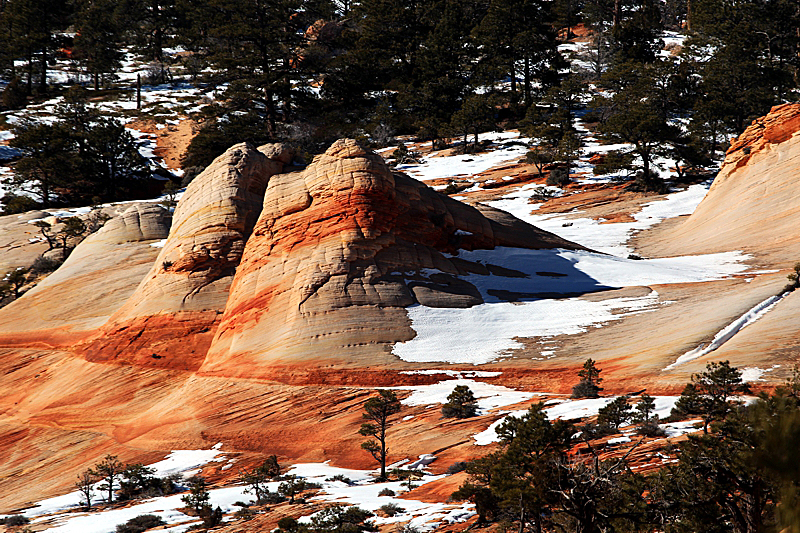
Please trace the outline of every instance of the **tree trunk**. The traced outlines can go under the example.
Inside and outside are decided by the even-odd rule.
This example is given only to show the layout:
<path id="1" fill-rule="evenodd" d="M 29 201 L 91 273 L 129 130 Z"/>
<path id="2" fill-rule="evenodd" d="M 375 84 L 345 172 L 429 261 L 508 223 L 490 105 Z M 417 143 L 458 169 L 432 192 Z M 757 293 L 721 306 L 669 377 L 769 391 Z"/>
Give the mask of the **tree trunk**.
<path id="1" fill-rule="evenodd" d="M 530 58 L 526 55 L 524 62 L 524 97 L 525 105 L 531 105 L 531 81 L 530 62 Z"/>
<path id="2" fill-rule="evenodd" d="M 41 53 L 41 67 L 40 90 L 41 92 L 45 92 L 47 87 L 47 51 L 46 44 Z"/>
<path id="3" fill-rule="evenodd" d="M 613 19 L 612 24 L 614 29 L 616 30 L 621 21 L 621 0 L 614 0 L 614 8 Z"/>

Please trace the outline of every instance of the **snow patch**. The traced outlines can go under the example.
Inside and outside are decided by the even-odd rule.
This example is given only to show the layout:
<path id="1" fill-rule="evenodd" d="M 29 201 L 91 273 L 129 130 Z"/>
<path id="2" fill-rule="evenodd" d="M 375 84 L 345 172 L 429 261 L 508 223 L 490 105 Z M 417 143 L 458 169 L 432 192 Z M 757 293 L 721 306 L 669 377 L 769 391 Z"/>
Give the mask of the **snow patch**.
<path id="1" fill-rule="evenodd" d="M 682 355 L 674 362 L 663 369 L 664 371 L 672 369 L 682 364 L 708 354 L 716 350 L 726 342 L 735 336 L 742 329 L 755 322 L 771 310 L 784 298 L 790 293 L 785 292 L 780 295 L 771 297 L 761 302 L 749 310 L 744 314 L 719 331 L 708 345 L 701 345 L 694 349 Z"/>

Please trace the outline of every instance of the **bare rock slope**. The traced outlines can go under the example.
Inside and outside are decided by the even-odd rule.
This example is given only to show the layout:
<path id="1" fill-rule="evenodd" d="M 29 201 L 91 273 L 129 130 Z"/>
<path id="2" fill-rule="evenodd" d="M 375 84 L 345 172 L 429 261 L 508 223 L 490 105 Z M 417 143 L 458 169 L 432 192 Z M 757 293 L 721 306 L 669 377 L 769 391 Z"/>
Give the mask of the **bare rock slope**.
<path id="1" fill-rule="evenodd" d="M 650 239 L 651 245 L 640 248 L 647 255 L 682 255 L 717 252 L 739 249 L 755 255 L 761 262 L 775 266 L 789 266 L 800 259 L 800 235 L 797 231 L 797 220 L 800 215 L 800 197 L 797 193 L 798 177 L 800 170 L 800 102 L 773 107 L 769 114 L 756 120 L 732 143 L 722 167 L 707 195 L 691 216 L 668 231 L 659 233 L 656 239 Z"/>

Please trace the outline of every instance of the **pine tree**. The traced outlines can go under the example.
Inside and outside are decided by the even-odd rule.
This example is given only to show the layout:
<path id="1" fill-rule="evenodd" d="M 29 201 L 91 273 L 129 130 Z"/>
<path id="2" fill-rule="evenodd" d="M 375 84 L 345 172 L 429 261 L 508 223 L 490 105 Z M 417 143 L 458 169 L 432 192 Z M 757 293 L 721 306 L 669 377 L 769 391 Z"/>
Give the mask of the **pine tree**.
<path id="1" fill-rule="evenodd" d="M 594 398 L 598 397 L 599 393 L 602 389 L 599 385 L 603 380 L 600 376 L 601 370 L 596 367 L 595 362 L 590 357 L 584 364 L 578 375 L 581 379 L 579 383 L 573 387 L 572 395 L 574 398 L 587 397 Z"/>
<path id="2" fill-rule="evenodd" d="M 380 480 L 386 480 L 386 459 L 388 451 L 386 440 L 386 434 L 389 423 L 389 418 L 400 411 L 400 403 L 393 391 L 389 390 L 379 390 L 379 396 L 370 398 L 365 402 L 363 418 L 371 421 L 362 425 L 359 431 L 361 435 L 378 439 L 364 441 L 361 446 L 364 450 L 369 452 L 380 465 Z"/>
<path id="3" fill-rule="evenodd" d="M 107 502 L 112 503 L 115 490 L 118 488 L 118 482 L 124 469 L 124 465 L 120 462 L 116 456 L 108 454 L 104 458 L 100 463 L 96 464 L 90 472 L 93 476 L 100 478 L 103 482 L 99 487 L 100 491 L 107 491 Z"/>
<path id="4" fill-rule="evenodd" d="M 442 406 L 442 415 L 447 418 L 458 418 L 460 419 L 469 418 L 477 415 L 478 406 L 474 395 L 467 385 L 457 385 L 447 398 L 447 402 Z"/>
<path id="5" fill-rule="evenodd" d="M 620 396 L 599 410 L 597 421 L 600 425 L 613 427 L 616 430 L 630 420 L 632 416 L 631 409 L 627 396 Z"/>
<path id="6" fill-rule="evenodd" d="M 99 89 L 102 81 L 106 76 L 111 75 L 121 67 L 121 48 L 122 32 L 120 16 L 118 9 L 119 3 L 114 0 L 75 0 L 76 18 L 75 25 L 77 30 L 72 57 L 92 78 L 95 90 Z"/>

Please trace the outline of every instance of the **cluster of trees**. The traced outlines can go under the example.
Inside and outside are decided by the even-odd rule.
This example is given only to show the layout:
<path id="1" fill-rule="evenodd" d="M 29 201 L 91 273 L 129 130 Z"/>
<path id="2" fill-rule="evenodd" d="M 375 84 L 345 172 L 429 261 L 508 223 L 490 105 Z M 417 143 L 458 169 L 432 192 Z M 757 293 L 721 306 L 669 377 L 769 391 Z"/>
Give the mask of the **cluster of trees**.
<path id="1" fill-rule="evenodd" d="M 273 2 L 222 0 L 191 2 L 187 0 L 5 0 L 0 5 L 0 69 L 9 81 L 7 105 L 20 102 L 37 88 L 47 90 L 47 70 L 52 57 L 64 48 L 98 88 L 120 68 L 123 50 L 132 50 L 151 63 L 153 81 L 168 79 L 172 60 L 180 63 L 189 80 L 226 88 L 217 100 L 203 109 L 204 128 L 191 144 L 183 165 L 187 168 L 203 168 L 233 140 L 258 143 L 290 139 L 312 153 L 344 134 L 388 141 L 394 133 L 413 133 L 441 144 L 445 138 L 464 135 L 463 149 L 469 149 L 466 137 L 496 126 L 518 124 L 536 143 L 528 158 L 541 167 L 560 163 L 553 183 L 564 183 L 581 144 L 573 122 L 579 110 L 608 139 L 631 144 L 634 148 L 607 156 L 601 171 L 629 171 L 644 190 L 660 188 L 655 167 L 657 156 L 666 154 L 677 160 L 679 174 L 715 155 L 728 134 L 740 132 L 752 117 L 764 114 L 772 105 L 792 97 L 797 85 L 800 8 L 791 0 L 759 1 L 709 0 L 685 0 L 453 0 L 280 0 Z M 591 45 L 571 66 L 557 47 L 579 23 L 590 29 Z M 677 56 L 662 55 L 661 31 L 683 27 L 691 36 Z M 113 165 L 106 160 L 104 177 L 92 193 L 109 198 L 121 194 Z M 99 122 L 89 129 L 101 137 L 114 138 L 113 125 Z M 178 59 L 165 52 L 176 45 L 185 50 Z M 135 173 L 137 167 L 122 165 L 118 175 Z M 51 172 L 52 166 L 40 165 L 35 172 Z M 46 132 L 33 129 L 30 136 L 43 136 Z M 87 140 L 79 149 L 92 151 Z M 64 41 L 67 28 L 76 32 Z M 38 191 L 48 199 L 50 190 Z"/>
<path id="2" fill-rule="evenodd" d="M 502 447 L 496 452 L 467 464 L 470 479 L 452 496 L 475 502 L 480 521 L 513 521 L 521 531 L 574 531 L 582 533 L 650 531 L 688 532 L 701 531 L 748 533 L 768 531 L 797 531 L 800 526 L 799 500 L 800 470 L 795 459 L 796 438 L 800 435 L 800 376 L 797 371 L 787 385 L 744 406 L 737 396 L 747 390 L 739 371 L 727 362 L 709 364 L 704 372 L 694 375 L 672 415 L 695 414 L 712 421 L 702 434 L 691 435 L 671 451 L 673 459 L 653 474 L 639 475 L 629 460 L 644 438 L 616 457 L 602 458 L 582 427 L 562 420 L 549 421 L 542 404 L 535 405 L 521 418 L 508 418 L 497 430 Z M 652 418 L 653 402 L 642 398 L 635 413 L 642 421 Z M 622 423 L 611 409 L 603 414 L 610 423 Z"/>
<path id="3" fill-rule="evenodd" d="M 75 487 L 81 494 L 82 502 L 87 510 L 91 508 L 97 491 L 104 495 L 105 503 L 112 503 L 116 500 L 121 501 L 172 494 L 178 491 L 179 487 L 177 483 L 180 477 L 172 476 L 161 478 L 155 476 L 155 470 L 140 463 L 124 464 L 116 456 L 109 454 L 92 468 L 87 469 L 79 475 Z"/>
<path id="4" fill-rule="evenodd" d="M 18 149 L 21 155 L 14 165 L 14 173 L 3 182 L 15 191 L 27 193 L 39 199 L 41 206 L 68 203 L 74 205 L 93 204 L 135 197 L 141 184 L 136 178 L 149 176 L 147 161 L 139 153 L 136 140 L 120 121 L 100 115 L 95 107 L 88 105 L 88 91 L 77 85 L 67 91 L 62 104 L 57 107 L 54 121 L 23 120 L 13 127 L 14 137 L 9 145 Z M 28 201 L 20 208 L 33 208 Z M 2 199 L 8 204 L 13 198 Z"/>

